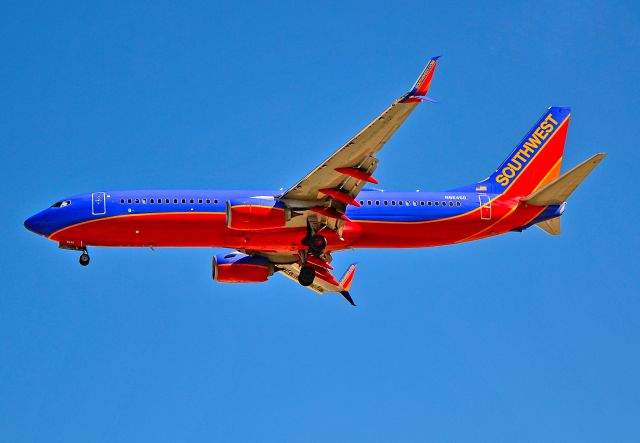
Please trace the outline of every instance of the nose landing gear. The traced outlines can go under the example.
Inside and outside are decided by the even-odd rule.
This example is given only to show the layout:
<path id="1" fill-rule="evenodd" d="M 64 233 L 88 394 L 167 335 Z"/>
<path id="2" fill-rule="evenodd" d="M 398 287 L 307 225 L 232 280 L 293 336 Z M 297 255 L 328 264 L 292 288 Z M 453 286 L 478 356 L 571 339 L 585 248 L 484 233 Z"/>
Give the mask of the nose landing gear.
<path id="1" fill-rule="evenodd" d="M 87 266 L 90 262 L 90 257 L 85 249 L 81 255 L 79 259 L 79 262 L 81 266 Z"/>
<path id="2" fill-rule="evenodd" d="M 82 253 L 79 259 L 79 264 L 83 267 L 89 265 L 90 259 L 86 246 L 80 246 L 65 244 L 60 241 L 59 246 L 60 249 L 77 251 L 81 251 Z"/>

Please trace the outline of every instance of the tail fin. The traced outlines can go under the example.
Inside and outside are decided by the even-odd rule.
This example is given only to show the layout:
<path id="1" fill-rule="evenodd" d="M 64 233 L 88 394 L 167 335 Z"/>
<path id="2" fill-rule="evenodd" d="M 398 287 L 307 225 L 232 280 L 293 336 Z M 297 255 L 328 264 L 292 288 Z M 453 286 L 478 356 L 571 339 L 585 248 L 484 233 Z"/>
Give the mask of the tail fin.
<path id="1" fill-rule="evenodd" d="M 490 177 L 476 185 L 476 191 L 484 191 L 515 196 L 525 196 L 530 194 L 536 189 L 555 179 L 559 176 L 570 115 L 570 108 L 553 106 L 547 110 L 506 159 Z"/>
<path id="2" fill-rule="evenodd" d="M 565 202 L 568 198 L 582 182 L 602 160 L 606 157 L 606 153 L 598 153 L 572 169 L 534 192 L 522 201 L 528 204 L 538 206 L 542 206 L 559 205 Z"/>

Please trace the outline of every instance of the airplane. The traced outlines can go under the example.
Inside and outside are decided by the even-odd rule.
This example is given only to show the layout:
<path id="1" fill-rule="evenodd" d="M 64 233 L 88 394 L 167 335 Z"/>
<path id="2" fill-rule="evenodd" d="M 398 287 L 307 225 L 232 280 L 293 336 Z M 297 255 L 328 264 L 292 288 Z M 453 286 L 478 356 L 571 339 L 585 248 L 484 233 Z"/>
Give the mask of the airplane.
<path id="1" fill-rule="evenodd" d="M 510 154 L 489 177 L 479 182 L 441 192 L 390 192 L 368 187 L 379 184 L 373 175 L 378 165 L 377 153 L 422 101 L 432 101 L 427 95 L 440 58 L 433 57 L 412 87 L 348 142 L 288 190 L 160 190 L 96 191 L 62 199 L 23 222 L 27 229 L 57 243 L 61 249 L 80 251 L 80 265 L 87 266 L 90 260 L 87 250 L 89 246 L 122 247 L 204 247 L 229 248 L 233 251 L 215 255 L 212 260 L 212 280 L 224 283 L 264 282 L 277 272 L 318 293 L 338 293 L 355 306 L 350 290 L 357 266 L 351 265 L 339 281 L 332 273 L 332 255 L 346 249 L 369 248 L 414 248 L 446 245 L 482 239 L 513 231 L 521 232 L 535 225 L 552 235 L 560 234 L 560 216 L 564 213 L 567 199 L 607 154 L 599 152 L 564 174 L 560 174 L 565 142 L 571 113 L 569 107 L 553 106 L 547 109 Z"/>

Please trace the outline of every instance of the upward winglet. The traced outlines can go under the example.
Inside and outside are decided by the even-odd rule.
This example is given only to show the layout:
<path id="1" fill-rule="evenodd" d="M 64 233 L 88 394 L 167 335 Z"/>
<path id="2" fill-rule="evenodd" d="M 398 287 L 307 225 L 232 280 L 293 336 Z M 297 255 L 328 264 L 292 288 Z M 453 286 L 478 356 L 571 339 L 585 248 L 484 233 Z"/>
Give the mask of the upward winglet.
<path id="1" fill-rule="evenodd" d="M 401 103 L 417 103 L 425 100 L 430 101 L 434 101 L 426 97 L 428 91 L 440 56 L 436 56 L 431 58 L 427 65 L 415 83 L 412 89 L 399 100 Z"/>

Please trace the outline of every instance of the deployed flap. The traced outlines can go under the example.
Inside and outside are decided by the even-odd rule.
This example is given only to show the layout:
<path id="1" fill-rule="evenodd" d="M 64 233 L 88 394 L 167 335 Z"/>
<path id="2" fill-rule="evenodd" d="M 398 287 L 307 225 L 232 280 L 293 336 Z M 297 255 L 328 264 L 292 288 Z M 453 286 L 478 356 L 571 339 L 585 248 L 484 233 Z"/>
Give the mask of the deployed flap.
<path id="1" fill-rule="evenodd" d="M 371 176 L 376 168 L 378 161 L 375 156 L 425 96 L 429 88 L 437 63 L 438 57 L 434 57 L 430 61 L 420 77 L 411 90 L 394 102 L 379 116 L 324 162 L 282 195 L 280 199 L 295 201 L 332 201 L 332 207 L 344 214 L 348 202 L 333 197 L 330 192 L 339 191 L 349 197 L 351 202 L 367 182 L 376 182 Z"/>
<path id="2" fill-rule="evenodd" d="M 538 206 L 559 205 L 566 201 L 579 185 L 602 160 L 608 154 L 604 153 L 598 153 L 541 188 L 534 192 L 522 201 L 528 204 Z"/>
<path id="3" fill-rule="evenodd" d="M 536 224 L 539 228 L 551 235 L 559 235 L 561 232 L 560 217 L 555 217 L 557 218 L 550 219 Z"/>

